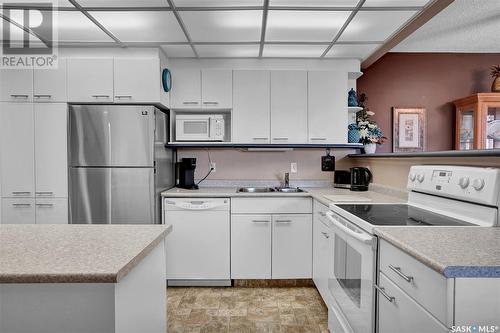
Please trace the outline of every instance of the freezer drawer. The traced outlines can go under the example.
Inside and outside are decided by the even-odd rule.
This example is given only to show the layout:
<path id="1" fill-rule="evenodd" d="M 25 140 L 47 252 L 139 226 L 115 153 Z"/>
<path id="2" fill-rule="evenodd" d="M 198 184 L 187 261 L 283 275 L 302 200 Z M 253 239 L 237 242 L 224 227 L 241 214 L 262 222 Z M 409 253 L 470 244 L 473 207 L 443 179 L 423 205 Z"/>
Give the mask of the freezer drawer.
<path id="1" fill-rule="evenodd" d="M 157 205 L 154 199 L 154 168 L 70 168 L 70 215 L 72 224 L 148 224 L 155 223 L 155 210 Z"/>

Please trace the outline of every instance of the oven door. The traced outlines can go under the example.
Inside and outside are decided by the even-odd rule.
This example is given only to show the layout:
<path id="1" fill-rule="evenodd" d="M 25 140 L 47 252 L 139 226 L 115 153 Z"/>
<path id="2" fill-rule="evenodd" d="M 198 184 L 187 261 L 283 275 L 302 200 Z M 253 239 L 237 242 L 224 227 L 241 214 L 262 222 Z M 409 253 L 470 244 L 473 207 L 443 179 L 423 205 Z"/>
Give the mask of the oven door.
<path id="1" fill-rule="evenodd" d="M 336 314 L 335 320 L 340 322 L 343 327 L 350 327 L 354 333 L 374 333 L 374 285 L 376 261 L 376 238 L 348 221 L 336 213 L 329 211 L 326 216 L 331 223 L 330 249 L 333 259 L 333 267 L 328 280 L 328 287 L 342 314 Z M 347 323 L 341 322 L 347 319 Z"/>
<path id="2" fill-rule="evenodd" d="M 210 117 L 204 117 L 194 118 L 190 117 L 186 119 L 180 116 L 178 116 L 176 120 L 176 141 L 210 141 Z"/>

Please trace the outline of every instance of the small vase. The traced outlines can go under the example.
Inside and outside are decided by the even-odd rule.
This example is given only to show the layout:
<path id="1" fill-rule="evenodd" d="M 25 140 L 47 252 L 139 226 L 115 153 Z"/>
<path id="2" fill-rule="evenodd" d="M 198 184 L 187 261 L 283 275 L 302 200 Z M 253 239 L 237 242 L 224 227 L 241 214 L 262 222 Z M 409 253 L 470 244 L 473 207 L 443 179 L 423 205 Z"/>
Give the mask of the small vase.
<path id="1" fill-rule="evenodd" d="M 376 151 L 377 145 L 375 143 L 372 143 L 368 144 L 364 144 L 364 148 L 365 154 L 374 154 Z"/>
<path id="2" fill-rule="evenodd" d="M 500 76 L 496 76 L 494 80 L 491 87 L 491 91 L 494 92 L 500 92 Z"/>

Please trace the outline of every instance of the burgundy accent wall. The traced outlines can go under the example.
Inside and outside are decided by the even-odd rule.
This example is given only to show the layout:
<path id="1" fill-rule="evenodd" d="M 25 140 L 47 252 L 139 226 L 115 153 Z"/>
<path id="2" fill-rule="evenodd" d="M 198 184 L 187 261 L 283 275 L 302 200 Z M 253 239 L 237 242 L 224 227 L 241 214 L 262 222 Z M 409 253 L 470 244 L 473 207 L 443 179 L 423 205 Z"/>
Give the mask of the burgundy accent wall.
<path id="1" fill-rule="evenodd" d="M 480 92 L 490 92 L 492 80 L 490 76 L 490 66 L 500 64 L 500 53 L 490 54 L 420 53 L 388 53 L 367 69 L 363 70 L 364 74 L 357 82 L 357 91 L 367 93 L 368 100 L 366 104 L 375 114 L 374 119 L 379 124 L 384 134 L 390 139 L 383 145 L 378 147 L 378 152 L 392 152 L 392 107 L 396 106 L 405 107 L 424 107 L 427 111 L 427 151 L 453 150 L 454 120 L 454 107 L 451 101 Z"/>

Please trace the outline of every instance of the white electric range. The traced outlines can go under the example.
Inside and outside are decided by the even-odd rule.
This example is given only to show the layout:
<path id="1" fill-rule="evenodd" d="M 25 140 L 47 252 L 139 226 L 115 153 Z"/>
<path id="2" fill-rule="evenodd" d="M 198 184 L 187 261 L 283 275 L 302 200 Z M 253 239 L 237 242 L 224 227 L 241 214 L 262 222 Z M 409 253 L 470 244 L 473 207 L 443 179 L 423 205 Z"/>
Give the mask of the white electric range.
<path id="1" fill-rule="evenodd" d="M 478 226 L 491 227 L 500 225 L 500 169 L 438 165 L 412 166 L 408 178 L 409 199 L 407 204 L 331 204 L 323 222 L 329 227 L 329 256 L 332 261 L 328 283 L 332 304 L 328 304 L 329 310 L 329 328 L 331 332 L 375 333 L 375 296 L 377 245 L 377 238 L 373 233 L 373 229 L 378 226 Z"/>

